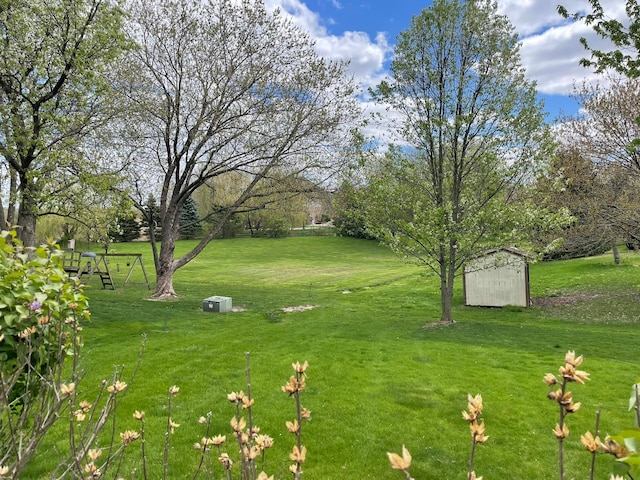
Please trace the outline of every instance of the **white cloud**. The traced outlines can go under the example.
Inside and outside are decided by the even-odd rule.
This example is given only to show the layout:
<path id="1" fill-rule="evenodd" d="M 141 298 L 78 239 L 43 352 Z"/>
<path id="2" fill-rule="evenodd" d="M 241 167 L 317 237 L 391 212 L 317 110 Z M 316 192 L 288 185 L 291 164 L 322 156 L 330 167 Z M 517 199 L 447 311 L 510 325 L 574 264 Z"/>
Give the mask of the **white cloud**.
<path id="1" fill-rule="evenodd" d="M 498 0 L 498 9 L 499 13 L 507 16 L 515 27 L 518 33 L 521 37 L 525 37 L 537 34 L 550 27 L 557 26 L 568 22 L 557 13 L 556 8 L 558 2 L 554 1 L 541 2 L 534 0 Z M 569 0 L 564 1 L 558 0 L 571 12 L 580 10 L 585 1 Z"/>
<path id="2" fill-rule="evenodd" d="M 324 57 L 336 60 L 346 60 L 350 62 L 349 69 L 364 87 L 368 87 L 377 84 L 384 73 L 385 62 L 391 49 L 384 33 L 379 33 L 373 42 L 365 32 L 345 32 L 340 36 L 327 36 L 317 39 L 316 49 Z"/>
<path id="3" fill-rule="evenodd" d="M 332 21 L 328 19 L 322 19 L 317 12 L 313 12 L 300 0 L 266 0 L 266 6 L 271 9 L 278 7 L 289 16 L 295 25 L 308 33 L 315 40 L 318 53 L 326 58 L 334 60 L 348 61 L 350 71 L 365 89 L 378 83 L 385 74 L 385 63 L 394 48 L 389 44 L 385 33 L 379 32 L 373 40 L 366 32 L 356 31 L 346 31 L 339 35 L 333 35 L 328 32 L 324 24 Z M 341 5 L 337 0 L 332 0 L 334 7 L 341 9 Z"/>
<path id="4" fill-rule="evenodd" d="M 579 80 L 594 74 L 580 65 L 580 60 L 588 54 L 579 43 L 579 37 L 590 35 L 590 29 L 582 24 L 575 23 L 567 26 L 551 28 L 540 34 L 528 37 L 523 40 L 521 52 L 522 62 L 526 67 L 529 78 L 535 80 L 541 93 L 566 95 L 572 91 L 573 84 Z"/>
<path id="5" fill-rule="evenodd" d="M 317 12 L 310 10 L 301 0 L 265 0 L 266 7 L 270 10 L 278 8 L 288 16 L 296 26 L 307 32 L 314 38 L 326 35 L 326 30 L 322 25 L 322 20 Z"/>
<path id="6" fill-rule="evenodd" d="M 558 4 L 563 5 L 570 14 L 577 12 L 588 13 L 592 11 L 589 0 L 560 0 L 544 2 L 537 0 L 498 0 L 498 13 L 508 16 L 520 35 L 524 37 L 541 33 L 545 29 L 569 24 L 572 21 L 562 18 L 557 11 Z M 606 15 L 612 18 L 625 18 L 625 0 L 607 0 L 603 2 Z"/>
<path id="7" fill-rule="evenodd" d="M 536 81 L 539 92 L 547 94 L 567 95 L 573 92 L 573 84 L 591 80 L 597 77 L 592 71 L 581 66 L 579 60 L 589 56 L 589 52 L 584 49 L 579 40 L 582 37 L 586 38 L 590 45 L 595 48 L 610 49 L 611 45 L 596 34 L 591 27 L 562 18 L 556 11 L 556 2 L 542 2 L 534 0 L 498 0 L 500 13 L 507 15 L 519 34 L 522 42 L 521 57 L 529 78 Z M 612 18 L 625 19 L 626 15 L 624 8 L 625 0 L 611 0 L 606 3 L 606 13 Z M 562 3 L 570 13 L 579 12 L 591 12 L 588 0 L 567 0 Z"/>

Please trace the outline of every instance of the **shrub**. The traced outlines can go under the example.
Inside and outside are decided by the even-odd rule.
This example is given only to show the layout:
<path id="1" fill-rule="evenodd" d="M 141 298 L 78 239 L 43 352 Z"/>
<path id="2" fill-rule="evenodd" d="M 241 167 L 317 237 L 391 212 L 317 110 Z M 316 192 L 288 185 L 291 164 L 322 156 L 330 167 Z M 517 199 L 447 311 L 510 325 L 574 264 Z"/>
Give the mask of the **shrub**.
<path id="1" fill-rule="evenodd" d="M 274 218 L 266 218 L 263 222 L 259 222 L 257 227 L 254 226 L 251 231 L 252 237 L 281 238 L 288 236 L 291 230 L 289 224 L 285 219 L 273 217 Z"/>
<path id="2" fill-rule="evenodd" d="M 75 378 L 65 379 L 63 367 L 67 357 L 75 359 L 75 353 L 80 341 L 78 319 L 89 315 L 86 298 L 79 283 L 68 276 L 62 267 L 60 251 L 51 245 L 33 249 L 24 249 L 13 232 L 3 231 L 0 235 L 0 465 L 16 478 L 32 457 L 43 437 L 56 420 L 65 404 L 65 398 L 75 387 Z"/>

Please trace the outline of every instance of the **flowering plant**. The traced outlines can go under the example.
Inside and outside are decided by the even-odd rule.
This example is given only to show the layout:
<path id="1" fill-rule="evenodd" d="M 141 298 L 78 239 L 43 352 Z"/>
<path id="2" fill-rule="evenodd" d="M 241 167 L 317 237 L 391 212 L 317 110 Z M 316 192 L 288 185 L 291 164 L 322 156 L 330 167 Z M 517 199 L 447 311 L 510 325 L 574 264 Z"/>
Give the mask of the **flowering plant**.
<path id="1" fill-rule="evenodd" d="M 15 478 L 32 457 L 41 440 L 66 406 L 66 401 L 77 383 L 75 363 L 71 369 L 71 379 L 63 368 L 66 359 L 76 360 L 75 354 L 81 342 L 79 320 L 89 318 L 88 302 L 78 281 L 68 276 L 62 266 L 61 251 L 51 244 L 31 249 L 23 248 L 15 232 L 1 231 L 0 236 L 0 415 L 2 419 L 0 423 L 0 466 Z"/>

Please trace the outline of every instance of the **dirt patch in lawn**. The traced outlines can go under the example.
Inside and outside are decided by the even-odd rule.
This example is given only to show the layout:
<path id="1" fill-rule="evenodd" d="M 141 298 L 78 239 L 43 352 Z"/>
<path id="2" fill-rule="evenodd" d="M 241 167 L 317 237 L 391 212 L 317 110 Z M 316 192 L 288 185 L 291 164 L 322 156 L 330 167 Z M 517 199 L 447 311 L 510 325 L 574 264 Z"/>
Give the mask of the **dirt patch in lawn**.
<path id="1" fill-rule="evenodd" d="M 281 308 L 282 311 L 287 312 L 300 312 L 314 309 L 318 307 L 318 305 L 303 305 L 299 306 L 295 306 L 285 307 Z"/>
<path id="2" fill-rule="evenodd" d="M 532 298 L 531 301 L 532 306 L 552 307 L 559 306 L 569 306 L 588 301 L 600 296 L 598 293 L 577 293 L 573 294 L 552 296 L 536 298 Z"/>
<path id="3" fill-rule="evenodd" d="M 425 329 L 438 328 L 443 327 L 447 327 L 455 324 L 457 322 L 454 320 L 448 321 L 438 320 L 440 321 L 436 321 L 425 324 L 422 328 Z"/>

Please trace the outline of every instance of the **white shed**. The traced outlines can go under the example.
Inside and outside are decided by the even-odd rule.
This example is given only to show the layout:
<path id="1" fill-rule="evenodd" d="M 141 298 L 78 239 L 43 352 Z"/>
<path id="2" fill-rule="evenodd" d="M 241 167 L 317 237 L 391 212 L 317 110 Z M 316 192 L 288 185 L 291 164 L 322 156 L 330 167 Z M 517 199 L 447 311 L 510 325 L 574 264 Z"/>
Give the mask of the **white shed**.
<path id="1" fill-rule="evenodd" d="M 496 307 L 510 305 L 526 307 L 530 305 L 529 272 L 527 257 L 526 253 L 516 248 L 500 248 L 489 250 L 468 262 L 464 267 L 463 280 L 465 305 L 472 306 L 489 306 Z"/>

